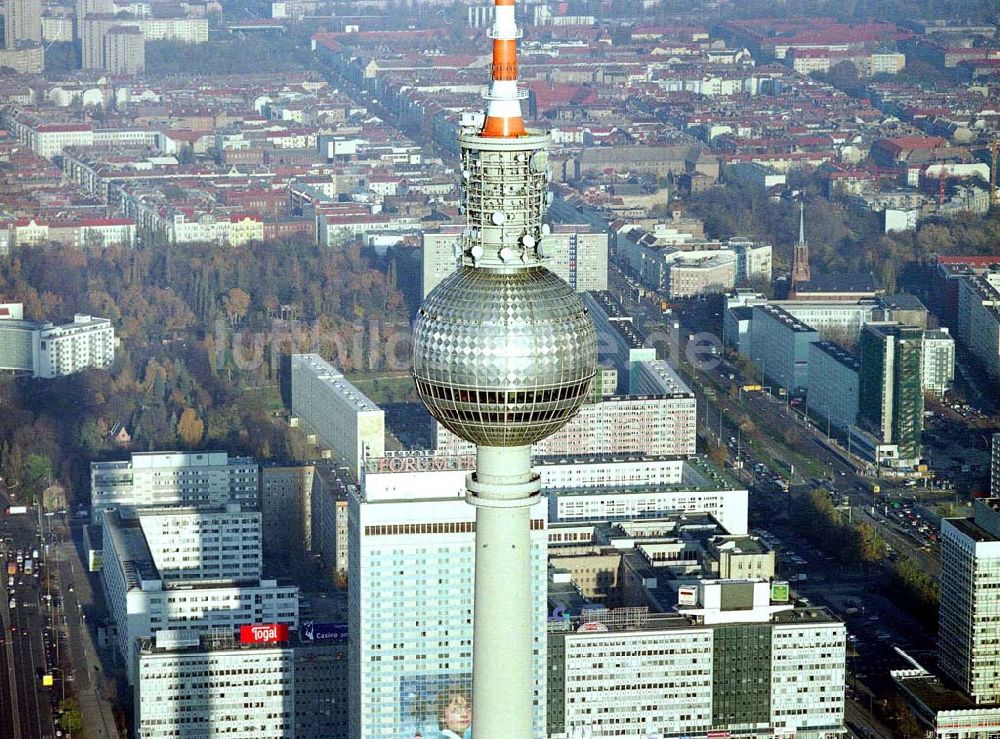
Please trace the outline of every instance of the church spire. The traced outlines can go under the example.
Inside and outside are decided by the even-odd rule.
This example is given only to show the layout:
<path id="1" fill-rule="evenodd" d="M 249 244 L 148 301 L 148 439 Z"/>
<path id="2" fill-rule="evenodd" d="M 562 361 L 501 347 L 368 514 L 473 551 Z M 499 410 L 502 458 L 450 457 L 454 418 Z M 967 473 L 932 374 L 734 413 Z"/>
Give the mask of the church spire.
<path id="1" fill-rule="evenodd" d="M 799 239 L 793 250 L 793 259 L 791 281 L 791 291 L 794 295 L 797 286 L 801 283 L 805 283 L 809 282 L 811 278 L 809 260 L 809 254 L 808 243 L 805 238 L 804 219 L 804 200 L 800 200 L 800 210 Z"/>

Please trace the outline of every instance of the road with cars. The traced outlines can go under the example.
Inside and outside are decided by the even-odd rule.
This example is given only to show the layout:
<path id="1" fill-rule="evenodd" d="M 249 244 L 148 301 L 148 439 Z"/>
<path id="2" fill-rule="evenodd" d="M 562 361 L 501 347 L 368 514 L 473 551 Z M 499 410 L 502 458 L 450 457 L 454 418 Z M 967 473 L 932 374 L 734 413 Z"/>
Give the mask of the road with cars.
<path id="1" fill-rule="evenodd" d="M 8 726 L 0 735 L 30 739 L 48 739 L 57 736 L 53 718 L 53 707 L 56 697 L 51 688 L 42 686 L 42 676 L 50 673 L 51 646 L 46 635 L 47 617 L 39 586 L 47 574 L 39 556 L 35 555 L 41 545 L 38 533 L 38 521 L 30 513 L 4 517 L 0 526 L 0 534 L 3 538 L 3 602 L 0 606 L 4 641 L 0 663 L 0 690 L 3 694 L 2 705 L 9 708 L 4 714 L 9 717 Z M 0 717 L 0 730 L 5 726 Z"/>

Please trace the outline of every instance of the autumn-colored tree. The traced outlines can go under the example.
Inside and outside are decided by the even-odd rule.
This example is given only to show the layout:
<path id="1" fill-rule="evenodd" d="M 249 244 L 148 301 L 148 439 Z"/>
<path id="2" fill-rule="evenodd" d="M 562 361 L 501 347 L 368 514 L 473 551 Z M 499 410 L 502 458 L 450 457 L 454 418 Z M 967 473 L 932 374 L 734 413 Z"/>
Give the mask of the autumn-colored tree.
<path id="1" fill-rule="evenodd" d="M 187 447 L 195 447 L 200 443 L 204 434 L 205 424 L 198 416 L 195 410 L 191 408 L 185 408 L 183 411 L 177 424 L 177 435 L 180 442 Z"/>
<path id="2" fill-rule="evenodd" d="M 234 287 L 229 290 L 223 298 L 223 304 L 230 321 L 235 324 L 242 320 L 246 315 L 250 305 L 250 295 L 238 287 Z"/>
<path id="3" fill-rule="evenodd" d="M 272 318 L 276 316 L 279 306 L 278 298 L 274 294 L 270 294 L 264 297 L 263 303 L 269 318 Z"/>
<path id="4" fill-rule="evenodd" d="M 708 455 L 710 460 L 717 465 L 722 466 L 724 465 L 728 458 L 728 453 L 725 447 L 718 444 L 710 443 Z"/>

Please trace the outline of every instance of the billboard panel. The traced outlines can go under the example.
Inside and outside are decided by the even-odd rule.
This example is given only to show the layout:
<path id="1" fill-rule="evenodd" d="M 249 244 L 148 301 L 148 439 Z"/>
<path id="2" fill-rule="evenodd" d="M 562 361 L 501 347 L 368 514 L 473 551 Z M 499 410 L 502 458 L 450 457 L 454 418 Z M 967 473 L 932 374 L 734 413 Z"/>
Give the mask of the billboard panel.
<path id="1" fill-rule="evenodd" d="M 400 737 L 422 737 L 426 739 L 441 737 L 471 739 L 472 706 L 471 691 L 471 672 L 446 675 L 424 675 L 404 677 L 400 683 Z"/>
<path id="2" fill-rule="evenodd" d="M 789 583 L 786 581 L 773 581 L 771 585 L 771 591 L 770 600 L 773 602 L 788 602 L 790 597 L 789 590 Z"/>
<path id="3" fill-rule="evenodd" d="M 312 620 L 306 620 L 302 622 L 300 629 L 300 639 L 304 642 L 346 642 L 348 639 L 348 624 L 344 623 L 338 623 L 316 622 Z"/>
<path id="4" fill-rule="evenodd" d="M 272 643 L 287 642 L 289 638 L 289 630 L 287 624 L 277 624 L 270 624 L 242 625 L 240 628 L 240 639 L 241 643 Z"/>
<path id="5" fill-rule="evenodd" d="M 697 605 L 697 588 L 693 587 L 680 587 L 678 590 L 678 605 L 685 606 L 693 606 Z"/>

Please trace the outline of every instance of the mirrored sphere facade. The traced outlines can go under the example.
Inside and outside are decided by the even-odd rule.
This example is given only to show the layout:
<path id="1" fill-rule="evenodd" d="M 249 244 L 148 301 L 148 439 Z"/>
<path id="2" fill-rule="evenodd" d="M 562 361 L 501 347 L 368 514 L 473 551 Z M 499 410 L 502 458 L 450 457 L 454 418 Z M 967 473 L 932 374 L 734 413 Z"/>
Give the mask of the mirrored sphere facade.
<path id="1" fill-rule="evenodd" d="M 418 393 L 432 415 L 455 434 L 478 445 L 504 447 L 531 444 L 555 432 L 576 414 L 588 392 L 596 369 L 596 331 L 581 301 L 563 281 L 542 266 L 503 271 L 463 266 L 429 293 L 418 314 L 414 332 L 414 376 Z"/>

